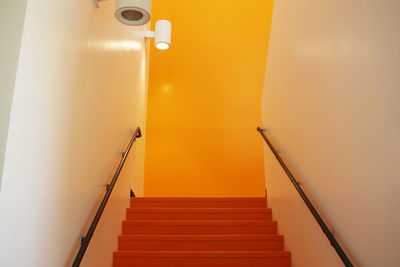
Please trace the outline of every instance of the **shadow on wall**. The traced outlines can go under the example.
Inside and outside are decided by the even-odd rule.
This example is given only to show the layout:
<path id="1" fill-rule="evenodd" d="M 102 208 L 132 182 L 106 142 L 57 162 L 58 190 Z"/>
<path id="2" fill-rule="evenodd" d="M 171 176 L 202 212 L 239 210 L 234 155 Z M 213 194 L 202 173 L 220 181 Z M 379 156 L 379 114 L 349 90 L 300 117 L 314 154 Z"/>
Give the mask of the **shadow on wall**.
<path id="1" fill-rule="evenodd" d="M 10 111 L 12 103 L 18 60 L 19 55 L 26 8 L 27 2 L 26 0 L 16 0 L 11 2 L 4 2 L 0 3 L 0 31 L 8 38 L 2 38 L 0 45 L 0 88 L 3 88 L 0 92 L 0 191 L 1 193 L 4 160 L 9 124 Z"/>

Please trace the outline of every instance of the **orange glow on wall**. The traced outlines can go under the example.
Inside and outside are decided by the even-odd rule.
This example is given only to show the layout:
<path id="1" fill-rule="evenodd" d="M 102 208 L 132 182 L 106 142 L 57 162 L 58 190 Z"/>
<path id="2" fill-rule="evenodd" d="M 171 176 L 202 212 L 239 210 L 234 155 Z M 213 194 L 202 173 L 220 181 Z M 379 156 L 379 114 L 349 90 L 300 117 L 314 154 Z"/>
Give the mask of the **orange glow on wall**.
<path id="1" fill-rule="evenodd" d="M 273 2 L 256 0 L 244 1 L 233 0 L 227 1 L 209 0 L 205 1 L 153 0 L 152 13 L 152 25 L 159 19 L 169 19 L 172 23 L 172 45 L 169 50 L 159 51 L 151 44 L 150 61 L 149 86 L 144 189 L 145 196 L 260 196 L 265 195 L 263 152 L 263 143 L 256 130 L 257 125 L 261 125 L 261 97 L 264 78 Z"/>

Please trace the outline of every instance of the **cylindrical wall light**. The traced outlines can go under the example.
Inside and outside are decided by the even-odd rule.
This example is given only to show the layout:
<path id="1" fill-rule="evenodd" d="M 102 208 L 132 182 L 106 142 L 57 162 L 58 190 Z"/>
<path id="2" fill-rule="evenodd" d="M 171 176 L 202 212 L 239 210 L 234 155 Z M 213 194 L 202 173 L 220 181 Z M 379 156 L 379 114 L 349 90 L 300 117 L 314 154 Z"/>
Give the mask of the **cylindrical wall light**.
<path id="1" fill-rule="evenodd" d="M 117 20 L 124 24 L 132 26 L 136 26 L 143 25 L 149 22 L 150 18 L 151 10 L 151 0 L 116 0 L 115 16 Z"/>
<path id="2" fill-rule="evenodd" d="M 167 20 L 159 20 L 156 22 L 155 31 L 155 44 L 156 48 L 161 50 L 165 50 L 169 48 L 171 44 L 171 24 L 172 23 Z"/>
<path id="3" fill-rule="evenodd" d="M 164 50 L 168 49 L 171 45 L 171 24 L 172 23 L 167 20 L 160 20 L 156 22 L 155 31 L 147 31 L 147 29 L 144 33 L 145 38 L 155 38 L 155 45 L 157 49 Z"/>

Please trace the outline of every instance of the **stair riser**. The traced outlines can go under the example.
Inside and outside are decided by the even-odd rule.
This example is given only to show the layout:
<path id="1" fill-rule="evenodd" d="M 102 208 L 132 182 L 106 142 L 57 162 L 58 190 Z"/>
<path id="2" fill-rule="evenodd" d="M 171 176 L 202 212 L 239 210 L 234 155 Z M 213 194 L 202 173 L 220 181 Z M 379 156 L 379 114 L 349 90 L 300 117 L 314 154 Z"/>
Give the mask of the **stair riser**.
<path id="1" fill-rule="evenodd" d="M 148 212 L 132 211 L 128 211 L 126 216 L 127 220 L 272 220 L 272 216 L 271 212 L 265 212 L 245 213 L 235 212 L 229 213 L 225 212 L 217 213 L 208 213 L 186 212 Z"/>
<path id="2" fill-rule="evenodd" d="M 291 267 L 290 257 L 272 258 L 232 258 L 234 259 L 226 258 L 120 258 L 116 257 L 114 260 L 114 267 L 130 267 L 134 266 L 147 267 L 161 267 L 159 266 L 168 267 L 184 266 L 197 267 L 205 267 L 203 266 L 212 267 L 230 266 L 241 267 L 263 267 L 267 266 L 272 267 Z"/>
<path id="3" fill-rule="evenodd" d="M 125 235 L 213 235 L 236 234 L 277 234 L 277 225 L 257 226 L 248 225 L 240 226 L 231 226 L 227 225 L 217 226 L 189 226 L 175 225 L 177 226 L 169 225 L 164 226 L 138 225 L 124 225 L 122 229 L 122 234 Z"/>
<path id="4" fill-rule="evenodd" d="M 238 241 L 175 241 L 177 240 L 171 241 L 162 240 L 148 241 L 139 240 L 135 241 L 119 241 L 119 251 L 283 251 L 283 241 L 276 240 L 268 241 L 270 240 Z"/>

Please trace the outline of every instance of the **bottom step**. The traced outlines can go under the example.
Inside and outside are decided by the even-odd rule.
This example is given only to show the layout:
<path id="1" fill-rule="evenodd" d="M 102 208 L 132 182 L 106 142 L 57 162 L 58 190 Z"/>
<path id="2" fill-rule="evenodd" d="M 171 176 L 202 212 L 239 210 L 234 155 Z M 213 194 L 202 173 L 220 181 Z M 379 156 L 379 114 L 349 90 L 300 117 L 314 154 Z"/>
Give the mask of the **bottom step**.
<path id="1" fill-rule="evenodd" d="M 153 266 L 174 267 L 180 266 L 201 267 L 205 266 L 210 267 L 233 266 L 238 267 L 263 267 L 267 266 L 272 267 L 291 267 L 291 256 L 290 252 L 242 252 L 238 251 L 234 252 L 169 252 L 162 251 L 156 252 L 140 251 L 142 252 L 132 251 L 119 251 L 114 253 L 113 267 L 123 267 L 138 266 L 149 267 Z"/>

